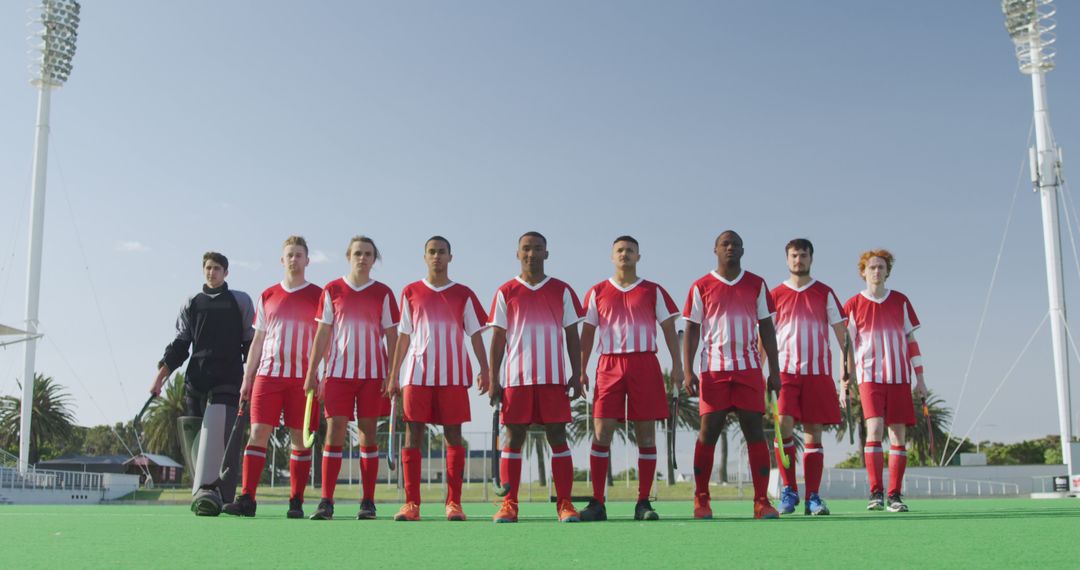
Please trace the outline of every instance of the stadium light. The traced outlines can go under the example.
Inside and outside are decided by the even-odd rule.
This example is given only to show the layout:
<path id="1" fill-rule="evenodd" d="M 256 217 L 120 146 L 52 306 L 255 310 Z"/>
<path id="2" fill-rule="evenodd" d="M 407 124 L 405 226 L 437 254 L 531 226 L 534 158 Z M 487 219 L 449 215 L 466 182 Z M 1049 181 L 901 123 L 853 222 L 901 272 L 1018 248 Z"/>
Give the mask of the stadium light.
<path id="1" fill-rule="evenodd" d="M 1005 20 L 1005 27 L 1014 43 L 1020 71 L 1031 76 L 1034 108 L 1035 147 L 1030 149 L 1031 180 L 1041 199 L 1044 245 L 1046 263 L 1055 378 L 1057 391 L 1060 435 L 1064 462 L 1072 475 L 1071 441 L 1072 437 L 1066 320 L 1059 223 L 1059 189 L 1061 182 L 1061 153 L 1054 143 L 1050 126 L 1046 93 L 1045 74 L 1054 68 L 1055 48 L 1055 11 L 1051 0 L 1002 0 L 1001 5 Z"/>
<path id="2" fill-rule="evenodd" d="M 39 91 L 34 154 L 26 300 L 26 340 L 24 347 L 23 397 L 21 401 L 19 471 L 25 473 L 29 467 L 29 454 L 34 381 L 39 302 L 49 126 L 50 96 L 52 89 L 63 86 L 71 74 L 80 17 L 80 4 L 75 0 L 43 0 L 39 7 L 30 10 L 31 82 Z"/>

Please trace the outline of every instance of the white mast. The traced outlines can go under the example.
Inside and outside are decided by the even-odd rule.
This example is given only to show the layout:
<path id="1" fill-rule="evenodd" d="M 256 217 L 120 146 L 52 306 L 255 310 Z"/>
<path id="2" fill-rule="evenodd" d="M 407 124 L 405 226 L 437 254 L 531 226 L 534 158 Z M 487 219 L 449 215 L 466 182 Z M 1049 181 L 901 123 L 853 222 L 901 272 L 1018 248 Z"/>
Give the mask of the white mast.
<path id="1" fill-rule="evenodd" d="M 80 6 L 76 0 L 42 0 L 41 6 L 31 12 L 31 22 L 34 60 L 31 65 L 32 84 L 39 89 L 33 170 L 26 299 L 26 342 L 24 346 L 23 398 L 21 404 L 19 466 L 20 472 L 25 473 L 29 466 L 29 456 L 35 365 L 39 302 L 49 127 L 50 93 L 52 89 L 63 85 L 72 70 L 71 62 L 75 52 Z"/>
<path id="2" fill-rule="evenodd" d="M 1050 0 L 1002 0 L 1002 9 L 1005 16 L 1005 26 L 1015 45 L 1020 71 L 1031 76 L 1034 108 L 1034 125 L 1036 136 L 1036 146 L 1030 150 L 1030 162 L 1033 184 L 1041 199 L 1044 245 L 1046 264 L 1054 369 L 1058 402 L 1059 423 L 1063 460 L 1072 474 L 1071 440 L 1072 436 L 1067 341 L 1067 322 L 1061 261 L 1061 244 L 1059 222 L 1059 190 L 1061 182 L 1061 152 L 1055 145 L 1051 134 L 1045 84 L 1045 74 L 1054 68 L 1054 9 Z"/>

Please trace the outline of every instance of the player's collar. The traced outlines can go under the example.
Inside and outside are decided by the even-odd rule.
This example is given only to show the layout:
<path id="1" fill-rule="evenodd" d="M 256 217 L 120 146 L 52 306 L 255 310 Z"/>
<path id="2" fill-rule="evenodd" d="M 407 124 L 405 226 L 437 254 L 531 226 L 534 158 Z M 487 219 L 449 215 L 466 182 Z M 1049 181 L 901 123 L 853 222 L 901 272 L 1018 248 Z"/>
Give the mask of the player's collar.
<path id="1" fill-rule="evenodd" d="M 281 281 L 280 284 L 281 288 L 287 293 L 293 293 L 307 287 L 310 283 L 306 281 L 300 285 L 296 287 L 291 289 L 286 286 L 285 281 Z"/>
<path id="2" fill-rule="evenodd" d="M 633 289 L 643 281 L 643 279 L 639 277 L 635 282 L 624 288 L 619 285 L 613 278 L 609 278 L 608 280 L 610 284 L 620 291 L 624 293 L 628 292 Z"/>
<path id="3" fill-rule="evenodd" d="M 372 285 L 375 281 L 374 279 L 370 279 L 365 283 L 358 287 L 353 285 L 347 276 L 343 276 L 342 279 L 354 292 L 358 292 L 362 291 Z"/>
<path id="4" fill-rule="evenodd" d="M 812 286 L 816 283 L 816 279 L 812 278 L 807 284 L 802 287 L 796 287 L 788 282 L 787 280 L 783 281 L 783 284 L 792 290 L 796 292 L 802 292 L 806 290 Z"/>
<path id="5" fill-rule="evenodd" d="M 745 270 L 741 270 L 738 276 L 733 280 L 729 281 L 727 280 L 714 270 L 710 271 L 710 273 L 713 277 L 725 284 L 731 286 L 733 286 L 740 282 L 745 274 Z"/>
<path id="6" fill-rule="evenodd" d="M 879 299 L 872 296 L 868 294 L 866 290 L 860 291 L 861 295 L 868 300 L 877 304 L 881 304 L 889 297 L 891 293 L 891 289 L 887 289 L 884 296 Z"/>
<path id="7" fill-rule="evenodd" d="M 435 286 L 429 282 L 425 278 L 420 281 L 433 291 L 437 292 L 441 292 L 451 287 L 457 283 L 450 281 L 445 285 L 440 287 Z"/>
<path id="8" fill-rule="evenodd" d="M 516 280 L 521 284 L 531 290 L 534 291 L 538 290 L 544 286 L 551 278 L 550 276 L 546 276 L 542 281 L 535 285 L 530 284 L 526 281 L 522 279 L 519 274 L 519 276 L 515 276 L 515 280 Z"/>

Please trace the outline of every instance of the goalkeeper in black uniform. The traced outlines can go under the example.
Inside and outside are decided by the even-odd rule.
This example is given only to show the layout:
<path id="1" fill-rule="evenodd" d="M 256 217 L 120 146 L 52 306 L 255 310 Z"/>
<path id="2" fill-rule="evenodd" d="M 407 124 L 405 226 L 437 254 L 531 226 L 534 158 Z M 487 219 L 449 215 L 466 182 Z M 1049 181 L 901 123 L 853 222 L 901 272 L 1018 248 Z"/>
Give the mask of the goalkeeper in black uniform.
<path id="1" fill-rule="evenodd" d="M 191 356 L 186 370 L 184 387 L 185 415 L 177 420 L 187 467 L 193 478 L 193 494 L 192 511 L 201 516 L 218 516 L 222 503 L 234 500 L 239 457 L 224 457 L 225 440 L 236 418 L 245 357 L 254 334 L 253 327 L 254 311 L 252 301 L 246 293 L 229 289 L 225 279 L 228 274 L 228 259 L 218 252 L 207 252 L 203 257 L 203 270 L 206 283 L 200 292 L 189 298 L 182 308 L 176 322 L 177 337 L 167 346 L 150 390 L 152 394 L 159 395 L 164 381 Z M 217 488 L 212 486 L 224 464 L 231 466 L 228 478 Z"/>

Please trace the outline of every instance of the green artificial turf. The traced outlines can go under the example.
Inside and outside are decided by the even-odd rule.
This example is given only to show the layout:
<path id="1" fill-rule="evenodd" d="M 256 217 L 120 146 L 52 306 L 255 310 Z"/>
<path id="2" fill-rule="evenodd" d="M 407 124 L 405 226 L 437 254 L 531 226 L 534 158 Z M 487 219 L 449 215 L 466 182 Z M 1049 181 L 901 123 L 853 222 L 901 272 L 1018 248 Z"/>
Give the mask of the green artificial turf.
<path id="1" fill-rule="evenodd" d="M 467 523 L 445 522 L 440 504 L 424 504 L 421 522 L 405 523 L 390 520 L 399 505 L 379 503 L 379 521 L 355 521 L 356 502 L 340 500 L 335 521 L 286 520 L 284 504 L 261 504 L 257 518 L 196 518 L 185 507 L 152 505 L 52 506 L 0 505 L 0 554 L 4 568 L 160 568 L 164 567 L 233 568 L 552 568 L 563 567 L 704 568 L 721 567 L 846 568 L 1080 567 L 1080 500 L 981 499 L 910 500 L 911 513 L 865 512 L 863 501 L 830 501 L 833 516 L 825 517 L 788 516 L 776 521 L 752 520 L 750 501 L 714 501 L 715 520 L 692 520 L 690 502 L 654 503 L 663 520 L 649 523 L 632 521 L 633 502 L 610 503 L 607 523 L 557 524 L 552 503 L 521 504 L 521 523 L 494 525 L 490 519 L 496 508 L 491 504 L 466 504 Z"/>

